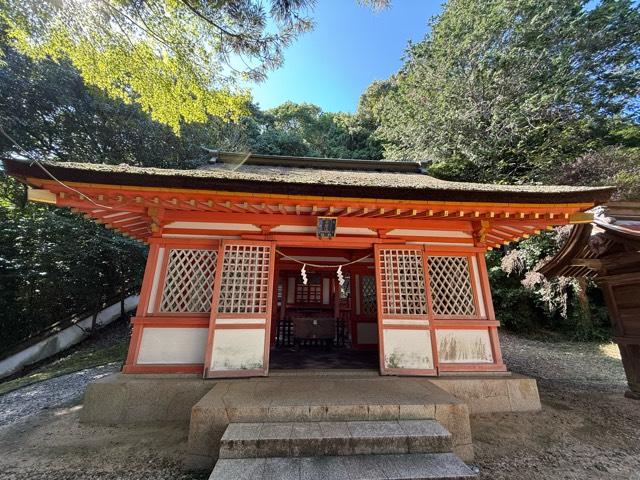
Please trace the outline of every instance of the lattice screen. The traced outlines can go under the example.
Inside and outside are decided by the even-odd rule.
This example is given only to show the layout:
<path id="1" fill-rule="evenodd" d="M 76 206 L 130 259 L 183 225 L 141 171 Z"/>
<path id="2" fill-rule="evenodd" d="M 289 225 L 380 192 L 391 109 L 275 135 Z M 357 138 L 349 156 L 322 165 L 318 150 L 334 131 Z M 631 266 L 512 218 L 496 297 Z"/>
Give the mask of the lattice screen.
<path id="1" fill-rule="evenodd" d="M 382 298 L 381 298 L 383 314 L 400 315 L 427 315 L 426 289 L 421 252 L 416 250 L 394 249 L 380 249 L 380 277 Z"/>
<path id="2" fill-rule="evenodd" d="M 367 315 L 376 315 L 377 311 L 376 292 L 375 277 L 367 275 L 362 277 L 361 283 L 362 289 L 361 293 L 362 303 L 361 305 L 362 309 L 362 314 Z"/>
<path id="3" fill-rule="evenodd" d="M 179 249 L 169 249 L 167 270 L 160 307 L 160 312 L 173 313 L 210 313 L 211 307 L 212 294 L 217 262 L 217 250 Z"/>
<path id="4" fill-rule="evenodd" d="M 476 311 L 474 303 L 468 260 L 465 256 L 434 256 L 428 258 L 428 263 L 433 312 L 437 315 L 475 315 Z"/>
<path id="5" fill-rule="evenodd" d="M 245 314 L 266 313 L 267 309 L 269 285 L 269 273 L 271 250 L 271 246 L 243 245 L 225 245 L 223 261 L 223 269 L 221 277 L 219 303 L 218 312 L 223 313 L 236 313 Z"/>

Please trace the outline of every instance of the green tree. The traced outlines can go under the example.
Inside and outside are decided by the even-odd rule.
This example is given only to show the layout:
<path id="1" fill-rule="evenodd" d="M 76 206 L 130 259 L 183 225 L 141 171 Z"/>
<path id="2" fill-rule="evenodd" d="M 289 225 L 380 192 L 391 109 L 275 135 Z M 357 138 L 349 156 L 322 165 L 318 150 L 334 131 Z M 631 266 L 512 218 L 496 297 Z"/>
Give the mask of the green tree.
<path id="1" fill-rule="evenodd" d="M 257 153 L 320 157 L 380 159 L 382 153 L 379 143 L 371 137 L 375 124 L 356 114 L 324 112 L 320 107 L 307 103 L 286 102 L 281 105 L 255 116 L 256 128 L 252 129 L 254 133 L 249 142 L 249 149 Z"/>
<path id="2" fill-rule="evenodd" d="M 79 0 L 41 1 L 1 0 L 0 7 L 8 36 L 19 50 L 36 59 L 51 58 L 55 60 L 69 59 L 80 72 L 85 82 L 104 90 L 111 96 L 129 103 L 136 102 L 155 119 L 167 124 L 178 131 L 182 122 L 204 122 L 211 116 L 236 119 L 246 112 L 248 93 L 238 88 L 237 79 L 263 79 L 267 71 L 282 64 L 282 51 L 298 34 L 310 28 L 312 22 L 303 14 L 310 3 L 306 0 L 284 1 L 273 0 L 267 9 L 257 0 L 226 0 L 215 2 L 204 0 L 110 0 L 88 1 Z"/>
<path id="3" fill-rule="evenodd" d="M 104 90 L 110 97 L 137 104 L 154 119 L 168 125 L 178 133 L 183 123 L 205 122 L 212 116 L 225 120 L 237 120 L 248 112 L 249 92 L 239 83 L 249 80 L 263 80 L 268 72 L 283 64 L 283 50 L 299 35 L 313 27 L 309 14 L 314 0 L 110 0 L 0 0 L 0 22 L 5 24 L 6 35 L 17 49 L 35 59 L 69 60 L 78 70 L 86 83 Z M 378 9 L 388 6 L 389 0 L 359 0 L 363 4 Z"/>
<path id="4" fill-rule="evenodd" d="M 0 308 L 3 314 L 0 318 L 0 328 L 3 333 L 0 345 L 0 355 L 22 341 L 71 316 L 101 308 L 107 301 L 121 295 L 134 293 L 138 288 L 144 266 L 146 248 L 65 210 L 30 204 L 22 206 L 22 190 L 13 179 L 2 178 L 0 194 Z"/>
<path id="5" fill-rule="evenodd" d="M 640 12 L 631 0 L 603 0 L 594 5 L 585 0 L 558 1 L 554 0 L 449 0 L 442 13 L 431 21 L 431 31 L 423 41 L 409 47 L 405 64 L 400 71 L 385 84 L 383 95 L 368 94 L 379 123 L 377 134 L 385 144 L 385 156 L 391 158 L 434 159 L 433 172 L 444 177 L 490 181 L 541 181 L 546 172 L 586 152 L 603 146 L 611 123 L 633 123 L 638 117 L 640 78 Z"/>
<path id="6" fill-rule="evenodd" d="M 205 123 L 196 123 L 183 126 L 182 135 L 178 137 L 171 128 L 150 118 L 138 105 L 112 99 L 96 88 L 85 85 L 78 71 L 66 61 L 58 63 L 49 60 L 33 61 L 12 49 L 7 49 L 4 66 L 0 68 L 0 125 L 17 143 L 37 157 L 68 161 L 117 164 L 124 163 L 135 165 L 171 168 L 188 168 L 204 161 L 205 155 L 200 146 L 213 144 L 231 150 L 243 148 L 247 140 L 238 132 L 240 128 L 237 123 L 211 118 Z M 16 149 L 9 139 L 0 135 L 0 152 L 10 152 Z"/>

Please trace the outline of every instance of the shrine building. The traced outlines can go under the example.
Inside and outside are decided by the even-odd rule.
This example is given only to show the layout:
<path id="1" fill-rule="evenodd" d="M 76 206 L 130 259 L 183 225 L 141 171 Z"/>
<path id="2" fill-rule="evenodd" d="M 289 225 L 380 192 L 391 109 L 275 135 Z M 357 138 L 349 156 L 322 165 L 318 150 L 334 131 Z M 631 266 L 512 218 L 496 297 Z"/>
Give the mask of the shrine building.
<path id="1" fill-rule="evenodd" d="M 350 368 L 366 366 L 377 369 L 380 375 L 435 376 L 464 372 L 478 375 L 505 372 L 484 255 L 486 251 L 535 234 L 556 225 L 590 222 L 591 216 L 582 212 L 608 200 L 612 189 L 562 186 L 496 185 L 443 181 L 426 175 L 422 163 L 307 158 L 216 152 L 207 166 L 193 171 L 77 163 L 41 163 L 5 158 L 5 171 L 27 185 L 29 200 L 65 207 L 150 246 L 124 374 L 198 374 L 205 378 L 267 376 L 272 368 Z"/>

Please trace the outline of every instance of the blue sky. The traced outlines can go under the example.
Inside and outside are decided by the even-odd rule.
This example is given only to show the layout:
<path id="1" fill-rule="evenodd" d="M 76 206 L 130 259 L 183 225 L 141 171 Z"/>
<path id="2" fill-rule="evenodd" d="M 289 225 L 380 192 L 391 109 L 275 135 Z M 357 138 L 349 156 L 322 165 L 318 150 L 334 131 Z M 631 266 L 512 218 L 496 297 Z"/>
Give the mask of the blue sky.
<path id="1" fill-rule="evenodd" d="M 254 100 L 264 109 L 274 107 L 288 100 L 296 102 L 309 102 L 319 105 L 326 111 L 355 111 L 359 96 L 372 81 L 386 79 L 400 67 L 403 54 L 409 40 L 420 41 L 428 31 L 428 19 L 441 10 L 440 0 L 395 0 L 389 9 L 377 12 L 360 5 L 354 0 L 318 0 L 313 13 L 315 29 L 296 40 L 285 52 L 285 65 L 278 70 L 271 72 L 265 82 L 251 86 Z"/>

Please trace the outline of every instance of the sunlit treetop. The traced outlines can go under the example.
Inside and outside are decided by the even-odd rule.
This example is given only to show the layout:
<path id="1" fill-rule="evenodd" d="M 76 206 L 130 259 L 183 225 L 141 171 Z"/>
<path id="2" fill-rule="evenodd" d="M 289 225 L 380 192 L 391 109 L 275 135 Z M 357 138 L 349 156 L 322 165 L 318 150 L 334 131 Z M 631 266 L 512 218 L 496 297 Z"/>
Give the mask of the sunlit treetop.
<path id="1" fill-rule="evenodd" d="M 246 113 L 250 96 L 248 91 L 239 86 L 240 81 L 264 79 L 268 71 L 283 63 L 283 49 L 299 35 L 313 27 L 308 14 L 314 0 L 112 0 L 0 0 L 0 19 L 11 44 L 20 51 L 35 59 L 51 58 L 57 61 L 68 58 L 80 72 L 85 82 L 104 90 L 109 95 L 129 103 L 136 102 L 156 120 L 165 123 L 179 133 L 181 123 L 205 121 L 211 116 L 231 121 Z M 372 6 L 386 3 L 365 1 Z"/>

